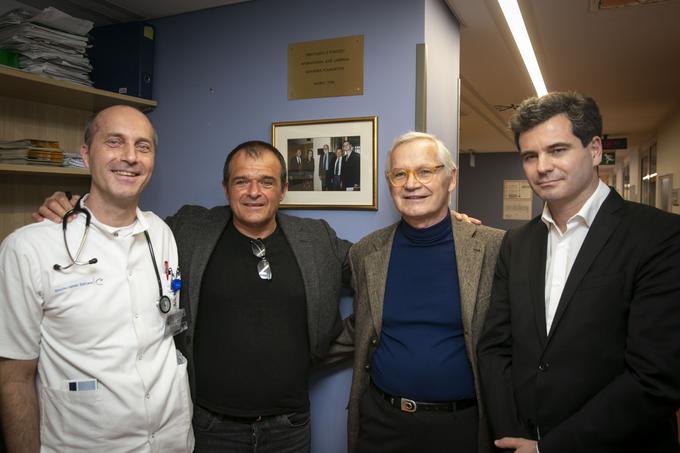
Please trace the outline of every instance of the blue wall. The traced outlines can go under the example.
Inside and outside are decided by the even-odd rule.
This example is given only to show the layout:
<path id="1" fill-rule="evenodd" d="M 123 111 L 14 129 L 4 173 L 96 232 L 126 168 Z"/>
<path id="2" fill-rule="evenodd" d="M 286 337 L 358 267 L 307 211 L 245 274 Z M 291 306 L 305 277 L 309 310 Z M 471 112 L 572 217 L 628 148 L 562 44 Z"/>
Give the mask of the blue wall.
<path id="1" fill-rule="evenodd" d="M 521 180 L 526 179 L 517 151 L 506 153 L 481 153 L 475 154 L 475 167 L 469 166 L 470 154 L 460 154 L 458 194 L 459 198 L 459 211 L 480 219 L 486 225 L 506 230 L 523 225 L 525 221 L 502 219 L 503 199 L 503 180 Z M 538 215 L 542 211 L 543 205 L 540 199 L 534 194 L 532 198 L 532 217 Z"/>
<path id="2" fill-rule="evenodd" d="M 225 203 L 221 186 L 222 166 L 227 153 L 237 144 L 250 139 L 271 140 L 271 122 L 378 115 L 378 174 L 382 175 L 384 157 L 394 137 L 414 128 L 416 43 L 424 42 L 425 0 L 347 0 L 340 2 L 329 0 L 257 0 L 250 2 L 157 20 L 154 95 L 160 106 L 150 115 L 161 138 L 154 178 L 143 194 L 142 206 L 163 216 L 174 213 L 182 204 L 220 205 Z M 287 47 L 289 43 L 346 36 L 364 34 L 364 96 L 357 96 L 288 101 L 287 96 Z M 346 412 L 351 370 L 346 366 L 318 372 L 312 376 L 312 452 L 330 453 L 346 451 Z M 398 220 L 383 177 L 378 176 L 378 211 L 288 211 L 296 215 L 326 219 L 342 237 L 355 241 L 374 230 Z M 351 311 L 351 300 L 345 297 L 342 302 L 343 316 Z M 450 15 L 444 21 L 457 27 L 455 22 Z M 443 7 L 443 0 L 427 0 Z"/>
<path id="3" fill-rule="evenodd" d="M 236 5 L 166 18 L 155 22 L 157 31 L 154 97 L 160 104 L 151 117 L 159 132 L 160 148 L 155 177 L 144 193 L 143 205 L 152 208 L 160 215 L 171 214 L 184 203 L 211 205 L 225 204 L 220 182 L 222 167 L 226 155 L 235 145 L 249 139 L 271 140 L 271 122 L 281 121 L 378 115 L 378 175 L 382 174 L 384 156 L 394 137 L 413 128 L 414 120 L 415 55 L 416 43 L 423 42 L 423 2 L 410 0 L 343 1 L 295 0 L 283 2 L 274 0 L 257 0 Z M 292 101 L 287 100 L 287 47 L 289 43 L 345 36 L 357 34 L 365 35 L 365 56 L 364 95 Z M 397 219 L 383 178 L 378 179 L 380 212 L 316 211 L 291 212 L 300 215 L 327 219 L 345 238 L 355 241 L 377 228 L 390 224 Z"/>

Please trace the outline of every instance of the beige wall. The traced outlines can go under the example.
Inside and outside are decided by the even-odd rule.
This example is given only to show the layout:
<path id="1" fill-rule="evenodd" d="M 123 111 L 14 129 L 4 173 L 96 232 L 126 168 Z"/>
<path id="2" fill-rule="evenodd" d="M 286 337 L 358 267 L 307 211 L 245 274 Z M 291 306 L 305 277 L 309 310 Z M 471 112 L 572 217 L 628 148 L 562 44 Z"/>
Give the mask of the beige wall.
<path id="1" fill-rule="evenodd" d="M 621 134 L 628 138 L 628 149 L 617 151 L 617 161 L 613 171 L 616 175 L 616 188 L 619 193 L 623 195 L 623 168 L 627 163 L 629 166 L 629 170 L 631 189 L 628 199 L 631 201 L 640 202 L 640 154 L 652 144 L 656 141 L 654 133 L 647 133 L 643 133 Z"/>
<path id="2" fill-rule="evenodd" d="M 673 174 L 673 187 L 676 188 L 680 187 L 680 109 L 672 115 L 659 127 L 657 137 L 657 171 L 658 177 L 668 174 Z M 657 181 L 657 203 L 659 203 L 660 197 L 660 188 L 661 184 Z M 680 206 L 673 206 L 673 212 L 680 214 Z"/>

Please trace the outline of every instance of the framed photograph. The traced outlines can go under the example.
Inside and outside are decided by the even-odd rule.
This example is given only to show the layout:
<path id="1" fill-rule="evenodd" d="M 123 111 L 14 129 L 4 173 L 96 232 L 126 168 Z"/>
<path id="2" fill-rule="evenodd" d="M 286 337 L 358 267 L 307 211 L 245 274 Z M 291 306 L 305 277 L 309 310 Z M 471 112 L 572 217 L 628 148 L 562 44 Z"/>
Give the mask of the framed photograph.
<path id="1" fill-rule="evenodd" d="M 280 207 L 300 209 L 354 209 L 377 210 L 377 116 L 364 117 L 284 122 L 272 123 L 272 143 L 284 156 L 287 167 L 288 191 Z"/>

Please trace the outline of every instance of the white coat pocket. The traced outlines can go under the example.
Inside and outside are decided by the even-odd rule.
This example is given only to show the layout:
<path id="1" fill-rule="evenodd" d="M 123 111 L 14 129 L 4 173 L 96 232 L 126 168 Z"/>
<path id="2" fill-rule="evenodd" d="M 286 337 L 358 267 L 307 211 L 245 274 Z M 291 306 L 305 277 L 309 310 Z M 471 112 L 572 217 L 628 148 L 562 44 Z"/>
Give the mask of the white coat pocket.
<path id="1" fill-rule="evenodd" d="M 41 437 L 43 445 L 53 446 L 58 451 L 88 451 L 101 444 L 104 423 L 102 410 L 104 397 L 102 390 L 81 391 L 71 391 L 42 387 L 41 392 Z"/>

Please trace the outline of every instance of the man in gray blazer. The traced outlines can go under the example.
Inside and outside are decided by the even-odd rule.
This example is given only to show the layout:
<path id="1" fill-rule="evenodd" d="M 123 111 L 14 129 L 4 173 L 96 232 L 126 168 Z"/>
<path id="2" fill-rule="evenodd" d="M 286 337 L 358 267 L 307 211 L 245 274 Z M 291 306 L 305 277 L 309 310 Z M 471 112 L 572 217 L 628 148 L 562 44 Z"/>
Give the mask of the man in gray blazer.
<path id="1" fill-rule="evenodd" d="M 503 235 L 503 231 L 453 220 L 449 211 L 450 195 L 456 184 L 456 165 L 444 144 L 432 135 L 412 132 L 397 138 L 387 158 L 386 174 L 395 206 L 402 216 L 402 221 L 370 234 L 351 248 L 352 285 L 355 290 L 354 313 L 345 323 L 345 329 L 332 349 L 334 354 L 355 347 L 352 387 L 349 404 L 348 441 L 350 452 L 385 452 L 440 451 L 485 452 L 492 449 L 479 393 L 474 351 L 487 309 L 498 251 Z"/>
<path id="2" fill-rule="evenodd" d="M 181 304 L 187 311 L 188 330 L 175 337 L 176 344 L 187 358 L 194 410 L 195 451 L 228 452 L 268 451 L 308 452 L 310 448 L 308 381 L 310 367 L 326 355 L 330 343 L 343 329 L 338 308 L 341 285 L 349 285 L 348 241 L 338 239 L 333 229 L 324 220 L 304 219 L 278 213 L 278 206 L 287 191 L 285 160 L 276 148 L 265 142 L 251 141 L 239 145 L 228 155 L 224 167 L 223 188 L 230 205 L 208 209 L 198 206 L 184 206 L 174 215 L 166 219 L 176 238 L 180 258 L 179 267 L 182 277 Z M 47 203 L 54 212 L 41 208 L 40 213 L 50 219 L 71 203 L 62 196 L 60 202 Z"/>

